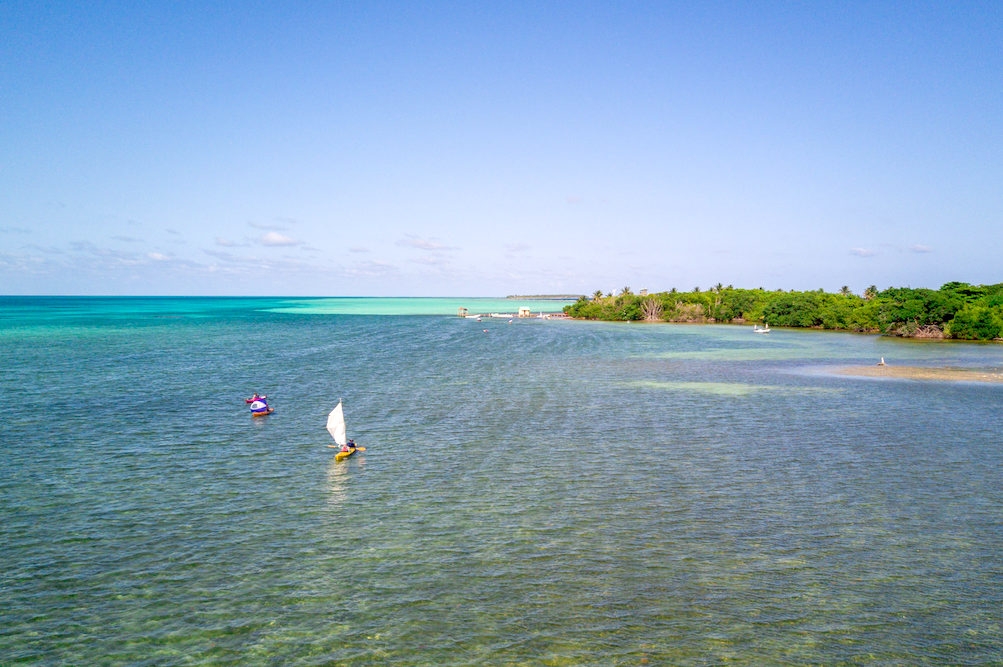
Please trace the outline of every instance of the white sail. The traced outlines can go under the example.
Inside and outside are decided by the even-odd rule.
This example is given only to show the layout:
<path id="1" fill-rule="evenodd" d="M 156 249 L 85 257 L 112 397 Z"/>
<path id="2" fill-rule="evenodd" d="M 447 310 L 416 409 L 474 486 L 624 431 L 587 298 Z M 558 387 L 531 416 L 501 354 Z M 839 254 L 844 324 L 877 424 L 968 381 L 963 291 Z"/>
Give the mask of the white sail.
<path id="1" fill-rule="evenodd" d="M 346 427 L 343 410 L 342 403 L 339 399 L 339 402 L 329 415 L 327 422 L 327 429 L 338 445 L 343 445 L 347 443 L 346 431 Z"/>

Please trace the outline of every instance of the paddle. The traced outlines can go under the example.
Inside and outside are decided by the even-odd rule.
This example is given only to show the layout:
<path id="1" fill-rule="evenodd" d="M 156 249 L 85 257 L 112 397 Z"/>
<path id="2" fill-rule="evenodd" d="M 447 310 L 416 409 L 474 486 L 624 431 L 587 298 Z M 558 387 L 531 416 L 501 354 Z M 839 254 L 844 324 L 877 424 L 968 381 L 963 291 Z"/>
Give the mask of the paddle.
<path id="1" fill-rule="evenodd" d="M 356 445 L 355 450 L 359 452 L 363 452 L 366 451 L 366 447 L 362 446 L 357 446 Z M 330 448 L 340 449 L 340 445 L 326 445 Z"/>

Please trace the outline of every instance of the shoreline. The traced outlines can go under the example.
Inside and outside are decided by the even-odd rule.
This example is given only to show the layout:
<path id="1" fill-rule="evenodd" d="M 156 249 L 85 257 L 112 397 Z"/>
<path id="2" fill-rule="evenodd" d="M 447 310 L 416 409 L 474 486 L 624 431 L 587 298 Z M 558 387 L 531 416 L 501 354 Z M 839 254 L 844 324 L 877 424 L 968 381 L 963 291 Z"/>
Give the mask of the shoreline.
<path id="1" fill-rule="evenodd" d="M 853 366 L 837 369 L 837 374 L 861 377 L 938 381 L 960 382 L 1003 383 L 1003 372 L 993 371 L 984 371 L 960 368 L 877 365 L 873 366 Z"/>

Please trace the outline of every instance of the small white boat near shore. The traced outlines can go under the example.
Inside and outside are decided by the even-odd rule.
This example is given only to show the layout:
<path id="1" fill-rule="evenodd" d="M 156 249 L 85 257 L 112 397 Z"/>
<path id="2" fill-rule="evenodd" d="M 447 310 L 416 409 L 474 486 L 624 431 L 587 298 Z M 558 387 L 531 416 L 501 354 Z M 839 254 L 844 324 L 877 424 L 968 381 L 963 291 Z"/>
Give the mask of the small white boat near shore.
<path id="1" fill-rule="evenodd" d="M 754 324 L 754 329 L 752 330 L 756 333 L 769 333 L 770 329 L 768 323 L 764 327 L 760 327 L 756 324 Z"/>

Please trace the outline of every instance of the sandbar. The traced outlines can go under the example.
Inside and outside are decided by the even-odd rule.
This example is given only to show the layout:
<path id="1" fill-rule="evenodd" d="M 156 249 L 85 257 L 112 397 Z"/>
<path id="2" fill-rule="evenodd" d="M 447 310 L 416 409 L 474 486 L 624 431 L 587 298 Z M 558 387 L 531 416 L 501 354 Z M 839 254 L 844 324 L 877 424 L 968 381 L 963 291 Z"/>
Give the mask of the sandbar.
<path id="1" fill-rule="evenodd" d="M 927 367 L 884 365 L 858 366 L 846 367 L 836 370 L 840 374 L 866 377 L 920 380 L 994 383 L 1003 383 L 1003 372 L 944 367 Z"/>

